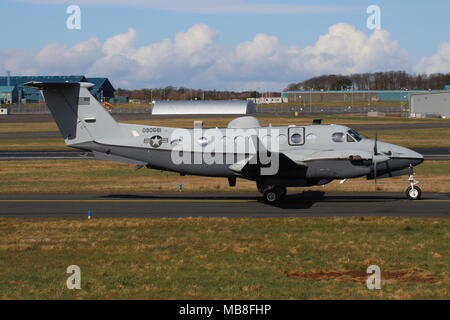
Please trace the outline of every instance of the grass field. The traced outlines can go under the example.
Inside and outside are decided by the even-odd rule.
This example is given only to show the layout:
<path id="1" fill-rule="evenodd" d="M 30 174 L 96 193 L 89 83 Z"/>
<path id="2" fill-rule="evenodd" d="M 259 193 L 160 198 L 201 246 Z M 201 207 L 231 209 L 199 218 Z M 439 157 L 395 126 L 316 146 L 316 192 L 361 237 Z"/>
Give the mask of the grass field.
<path id="1" fill-rule="evenodd" d="M 2 161 L 0 168 L 0 193 L 117 193 L 178 192 L 179 184 L 183 184 L 183 191 L 188 192 L 238 192 L 247 191 L 256 192 L 255 182 L 239 179 L 235 188 L 229 188 L 227 179 L 223 178 L 188 176 L 180 176 L 174 173 L 145 169 L 133 171 L 133 165 L 95 160 L 55 160 L 43 161 Z M 382 191 L 403 192 L 407 186 L 407 175 L 388 179 L 380 179 L 376 184 L 363 178 L 351 179 L 342 184 L 338 181 L 334 181 L 328 185 L 305 188 L 289 188 L 289 193 L 299 193 L 306 190 L 311 190 L 347 192 L 365 192 Z M 417 178 L 420 182 L 420 186 L 424 192 L 450 192 L 450 161 L 427 161 L 416 168 Z"/>
<path id="2" fill-rule="evenodd" d="M 0 150 L 74 150 L 74 149 L 66 146 L 62 137 L 61 138 L 41 139 L 0 139 Z"/>
<path id="3" fill-rule="evenodd" d="M 97 219 L 90 220 L 42 219 L 0 219 L 0 298 L 6 299 L 254 299 L 448 299 L 450 294 L 450 269 L 448 251 L 450 220 L 443 219 L 354 217 L 349 218 L 267 219 Z M 66 267 L 74 264 L 81 268 L 81 290 L 67 290 L 66 285 Z M 375 264 L 381 268 L 382 290 L 366 289 L 367 267 Z"/>

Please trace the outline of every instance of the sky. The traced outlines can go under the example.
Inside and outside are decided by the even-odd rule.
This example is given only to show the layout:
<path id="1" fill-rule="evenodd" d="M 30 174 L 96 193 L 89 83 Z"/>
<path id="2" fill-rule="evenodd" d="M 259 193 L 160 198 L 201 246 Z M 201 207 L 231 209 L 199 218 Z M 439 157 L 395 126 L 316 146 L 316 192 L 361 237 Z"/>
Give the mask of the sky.
<path id="1" fill-rule="evenodd" d="M 345 74 L 394 70 L 405 70 L 412 73 L 450 73 L 450 23 L 448 18 L 450 0 L 419 1 L 415 0 L 342 0 L 338 1 L 318 0 L 112 0 L 0 0 L 0 24 L 3 36 L 0 42 L 0 76 L 10 71 L 12 75 L 84 75 L 94 77 L 108 77 L 116 88 L 136 89 L 170 86 L 224 90 L 283 90 L 288 84 L 324 74 Z M 72 4 L 80 9 L 79 19 L 66 11 Z M 377 5 L 380 15 L 373 19 L 373 11 L 367 12 L 370 5 Z M 374 29 L 374 21 L 379 23 Z"/>

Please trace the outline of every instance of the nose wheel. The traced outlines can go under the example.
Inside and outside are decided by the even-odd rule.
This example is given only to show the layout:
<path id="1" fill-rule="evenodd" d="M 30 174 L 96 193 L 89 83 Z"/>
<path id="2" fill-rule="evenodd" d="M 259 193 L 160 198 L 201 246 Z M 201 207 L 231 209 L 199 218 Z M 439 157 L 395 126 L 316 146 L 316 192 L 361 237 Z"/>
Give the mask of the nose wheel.
<path id="1" fill-rule="evenodd" d="M 416 185 L 419 181 L 418 182 L 415 178 L 415 174 L 412 165 L 410 165 L 410 168 L 411 172 L 408 179 L 410 185 L 409 186 L 406 190 L 406 195 L 408 199 L 413 200 L 419 200 L 421 197 L 421 193 L 422 193 L 421 189 L 417 186 Z"/>
<path id="2" fill-rule="evenodd" d="M 258 189 L 263 195 L 264 202 L 268 203 L 269 204 L 274 204 L 276 203 L 287 194 L 287 190 L 286 187 L 282 186 L 269 186 L 264 188 L 263 186 L 258 185 Z"/>

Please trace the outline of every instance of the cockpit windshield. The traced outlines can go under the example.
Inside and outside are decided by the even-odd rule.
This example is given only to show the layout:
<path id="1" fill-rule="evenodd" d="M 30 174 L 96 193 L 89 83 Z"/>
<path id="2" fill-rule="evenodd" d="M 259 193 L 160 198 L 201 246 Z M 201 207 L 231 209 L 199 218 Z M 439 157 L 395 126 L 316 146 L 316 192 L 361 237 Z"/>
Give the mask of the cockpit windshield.
<path id="1" fill-rule="evenodd" d="M 349 135 L 351 135 L 355 140 L 359 142 L 360 141 L 364 138 L 359 134 L 359 133 L 352 129 L 351 129 L 347 131 Z"/>

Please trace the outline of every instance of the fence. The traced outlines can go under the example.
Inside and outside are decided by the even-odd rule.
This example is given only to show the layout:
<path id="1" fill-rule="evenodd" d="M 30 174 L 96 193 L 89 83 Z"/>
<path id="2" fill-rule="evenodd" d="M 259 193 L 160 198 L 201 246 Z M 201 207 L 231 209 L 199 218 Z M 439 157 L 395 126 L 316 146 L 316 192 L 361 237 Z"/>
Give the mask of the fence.
<path id="1" fill-rule="evenodd" d="M 367 114 L 369 112 L 398 113 L 402 113 L 406 111 L 402 107 L 388 106 L 366 106 L 344 107 L 307 106 L 256 106 L 256 112 L 261 113 L 276 113 L 274 114 L 293 113 L 297 112 L 300 113 L 311 113 L 334 114 L 357 113 L 363 113 Z"/>
<path id="2" fill-rule="evenodd" d="M 309 113 L 316 114 L 344 114 L 357 113 L 366 114 L 373 111 L 375 112 L 390 113 L 402 114 L 406 112 L 402 107 L 388 106 L 362 106 L 346 107 L 304 106 L 263 106 L 259 105 L 255 107 L 257 113 L 282 114 L 292 114 L 296 112 L 300 114 L 305 114 Z M 9 114 L 46 114 L 50 113 L 49 110 L 45 104 L 31 105 L 18 104 L 16 105 L 9 105 L 8 110 Z M 147 108 L 111 108 L 110 111 L 114 114 L 120 113 L 121 114 L 151 114 L 152 107 Z"/>

